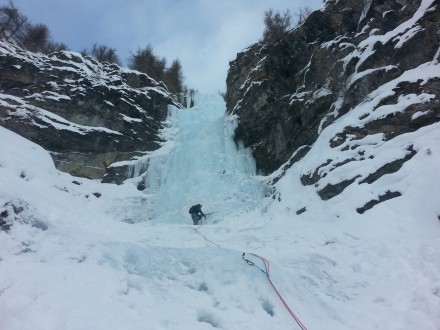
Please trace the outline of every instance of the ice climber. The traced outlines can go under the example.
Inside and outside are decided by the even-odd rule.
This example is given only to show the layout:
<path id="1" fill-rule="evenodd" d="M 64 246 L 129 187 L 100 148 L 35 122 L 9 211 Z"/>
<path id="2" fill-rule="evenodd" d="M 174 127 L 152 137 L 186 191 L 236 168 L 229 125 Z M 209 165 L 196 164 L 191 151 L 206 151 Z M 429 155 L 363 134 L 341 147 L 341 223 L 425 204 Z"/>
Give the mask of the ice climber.
<path id="1" fill-rule="evenodd" d="M 202 206 L 201 204 L 197 204 L 190 207 L 189 212 L 191 215 L 194 225 L 198 225 L 200 220 L 201 220 L 202 216 L 206 219 L 206 215 L 201 211 Z"/>

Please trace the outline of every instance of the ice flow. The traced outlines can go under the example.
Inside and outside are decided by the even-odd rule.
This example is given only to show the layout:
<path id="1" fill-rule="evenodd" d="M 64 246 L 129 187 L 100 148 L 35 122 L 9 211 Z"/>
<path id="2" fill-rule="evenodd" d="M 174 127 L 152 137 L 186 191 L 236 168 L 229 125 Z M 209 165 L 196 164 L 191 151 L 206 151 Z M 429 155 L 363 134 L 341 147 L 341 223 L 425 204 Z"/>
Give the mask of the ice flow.
<path id="1" fill-rule="evenodd" d="M 249 149 L 234 141 L 234 133 L 237 123 L 237 117 L 226 115 L 226 104 L 220 95 L 197 95 L 195 97 L 194 107 L 181 109 L 170 105 L 166 127 L 163 131 L 163 136 L 166 141 L 163 146 L 148 158 L 147 171 L 145 178 L 145 192 L 149 201 L 148 219 L 159 223 L 192 223 L 187 211 L 191 205 L 199 203 L 203 205 L 204 213 L 213 213 L 208 217 L 208 222 L 214 223 L 226 218 L 234 212 L 248 210 L 254 208 L 265 195 L 266 185 L 257 178 L 254 160 Z"/>

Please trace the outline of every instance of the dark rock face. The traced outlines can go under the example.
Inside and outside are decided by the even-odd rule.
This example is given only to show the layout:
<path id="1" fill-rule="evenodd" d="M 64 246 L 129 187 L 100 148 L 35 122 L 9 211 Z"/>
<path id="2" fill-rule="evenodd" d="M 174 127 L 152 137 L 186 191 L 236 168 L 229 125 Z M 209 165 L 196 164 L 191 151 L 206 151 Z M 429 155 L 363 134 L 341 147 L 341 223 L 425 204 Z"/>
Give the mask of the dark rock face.
<path id="1" fill-rule="evenodd" d="M 309 173 L 302 174 L 301 181 L 304 185 L 319 185 L 320 180 L 330 172 L 324 168 L 337 168 L 354 161 L 360 162 L 367 158 L 360 149 L 357 155 L 354 151 L 357 147 L 355 141 L 377 134 L 383 134 L 382 141 L 389 141 L 406 133 L 413 132 L 440 121 L 440 76 L 433 73 L 430 77 L 421 74 L 426 66 L 437 65 L 440 58 L 440 7 L 436 1 L 384 0 L 359 1 L 347 0 L 331 1 L 327 0 L 323 9 L 312 13 L 303 25 L 291 31 L 277 43 L 271 46 L 256 44 L 241 53 L 231 62 L 228 74 L 226 99 L 228 113 L 239 115 L 239 125 L 236 131 L 236 138 L 242 140 L 246 147 L 251 147 L 259 170 L 265 174 L 271 173 L 282 165 L 289 166 L 300 159 L 291 156 L 301 150 L 303 155 L 309 151 L 324 129 L 363 104 L 370 106 L 372 110 L 356 119 L 363 123 L 347 124 L 344 130 L 335 134 L 328 142 L 332 148 L 341 148 L 341 159 L 322 159 L 321 164 Z M 368 183 L 399 168 L 414 155 L 415 150 L 407 150 L 408 155 L 388 166 L 383 164 L 365 180 L 355 175 L 325 187 L 316 187 L 322 199 L 331 199 L 355 182 Z M 398 109 L 375 119 L 371 112 L 388 107 Z M 405 105 L 403 100 L 419 98 Z M 383 97 L 386 90 L 389 94 Z"/>
<path id="2" fill-rule="evenodd" d="M 79 53 L 67 52 L 54 53 L 49 56 L 30 53 L 7 43 L 0 42 L 0 124 L 38 144 L 50 152 L 57 168 L 73 175 L 95 179 L 101 179 L 105 182 L 120 183 L 127 178 L 126 168 L 115 166 L 108 170 L 110 165 L 116 162 L 127 160 L 158 148 L 160 139 L 157 134 L 167 114 L 167 106 L 175 103 L 163 85 L 158 83 L 146 75 L 114 65 L 99 63 L 89 57 L 82 57 Z"/>

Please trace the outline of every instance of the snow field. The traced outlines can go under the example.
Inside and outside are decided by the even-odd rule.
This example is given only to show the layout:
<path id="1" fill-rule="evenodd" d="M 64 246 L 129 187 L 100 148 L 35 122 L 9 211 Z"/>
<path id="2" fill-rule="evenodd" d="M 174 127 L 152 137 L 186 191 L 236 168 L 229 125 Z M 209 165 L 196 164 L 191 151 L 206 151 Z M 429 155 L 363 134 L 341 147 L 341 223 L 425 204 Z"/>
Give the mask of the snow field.
<path id="1" fill-rule="evenodd" d="M 440 151 L 435 127 L 418 132 L 414 148 L 420 151 L 397 172 L 382 178 L 358 193 L 350 187 L 339 196 L 325 202 L 320 199 L 313 186 L 303 187 L 298 175 L 313 168 L 315 153 L 310 153 L 299 163 L 295 164 L 277 184 L 281 202 L 263 198 L 265 191 L 260 179 L 253 177 L 249 161 L 234 163 L 239 154 L 228 132 L 235 119 L 224 118 L 219 98 L 204 96 L 194 109 L 171 114 L 169 128 L 163 131 L 171 138 L 157 154 L 157 173 L 162 175 L 156 190 L 138 191 L 131 182 L 116 186 L 78 178 L 56 171 L 48 154 L 38 146 L 1 127 L 0 141 L 9 141 L 0 148 L 0 213 L 6 211 L 5 204 L 12 201 L 23 207 L 9 233 L 0 230 L 0 329 L 17 330 L 154 329 L 294 329 L 298 327 L 276 295 L 262 272 L 241 260 L 242 252 L 260 268 L 264 265 L 247 253 L 255 253 L 269 259 L 271 279 L 294 312 L 309 329 L 438 329 L 440 325 L 440 241 L 438 215 L 436 174 Z M 380 204 L 361 215 L 354 210 L 383 185 L 393 181 L 402 196 Z M 193 200 L 202 203 L 206 212 L 215 211 L 198 231 L 216 244 L 207 241 L 194 231 L 187 209 Z M 200 141 L 182 152 L 193 138 Z M 200 150 L 207 162 L 197 162 Z M 304 206 L 308 210 L 298 216 L 295 212 Z M 324 146 L 320 152 L 325 157 L 329 151 Z M 191 135 L 186 142 L 180 133 Z M 367 151 L 373 154 L 375 149 L 367 147 Z M 193 116 L 206 119 L 197 122 Z M 14 216 L 9 205 L 9 218 Z"/>

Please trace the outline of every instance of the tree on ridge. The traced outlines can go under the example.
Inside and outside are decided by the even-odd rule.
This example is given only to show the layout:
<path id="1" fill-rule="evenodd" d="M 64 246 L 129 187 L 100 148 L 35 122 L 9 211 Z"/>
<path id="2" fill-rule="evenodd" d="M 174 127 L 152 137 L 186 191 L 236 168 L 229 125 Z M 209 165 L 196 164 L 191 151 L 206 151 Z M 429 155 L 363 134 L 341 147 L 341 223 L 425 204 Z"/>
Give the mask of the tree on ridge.
<path id="1" fill-rule="evenodd" d="M 276 12 L 272 9 L 268 9 L 270 10 L 265 11 L 265 15 L 264 20 L 265 28 L 262 39 L 259 41 L 265 44 L 273 44 L 279 40 L 289 29 L 291 24 L 291 15 L 289 10 L 286 10 L 284 13 Z"/>

